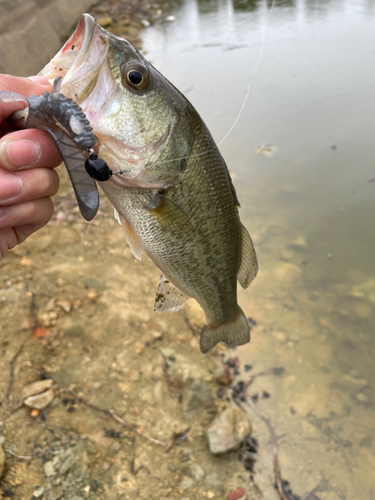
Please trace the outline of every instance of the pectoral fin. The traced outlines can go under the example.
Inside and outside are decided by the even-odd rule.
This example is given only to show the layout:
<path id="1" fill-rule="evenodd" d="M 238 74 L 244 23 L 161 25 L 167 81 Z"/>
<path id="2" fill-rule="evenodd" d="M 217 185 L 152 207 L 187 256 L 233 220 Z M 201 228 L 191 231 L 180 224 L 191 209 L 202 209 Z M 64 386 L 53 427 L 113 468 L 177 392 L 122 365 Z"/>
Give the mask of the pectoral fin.
<path id="1" fill-rule="evenodd" d="M 144 207 L 152 216 L 156 218 L 163 233 L 167 235 L 178 236 L 192 231 L 192 225 L 188 217 L 181 207 L 175 202 L 170 199 L 165 195 L 159 192 L 160 193 L 154 193 L 152 197 Z"/>
<path id="2" fill-rule="evenodd" d="M 136 235 L 134 231 L 126 219 L 115 209 L 114 211 L 114 215 L 122 227 L 126 240 L 130 247 L 135 258 L 140 261 L 142 256 L 142 248 Z"/>
<path id="3" fill-rule="evenodd" d="M 162 275 L 160 279 L 158 288 L 155 299 L 154 306 L 154 311 L 160 312 L 169 311 L 178 311 L 185 303 L 189 297 L 180 291 L 163 275 Z"/>
<path id="4" fill-rule="evenodd" d="M 258 264 L 256 255 L 252 241 L 250 236 L 248 232 L 245 227 L 241 223 L 241 236 L 242 240 L 241 249 L 241 262 L 237 277 L 239 282 L 243 288 L 247 288 L 256 276 L 258 269 Z"/>

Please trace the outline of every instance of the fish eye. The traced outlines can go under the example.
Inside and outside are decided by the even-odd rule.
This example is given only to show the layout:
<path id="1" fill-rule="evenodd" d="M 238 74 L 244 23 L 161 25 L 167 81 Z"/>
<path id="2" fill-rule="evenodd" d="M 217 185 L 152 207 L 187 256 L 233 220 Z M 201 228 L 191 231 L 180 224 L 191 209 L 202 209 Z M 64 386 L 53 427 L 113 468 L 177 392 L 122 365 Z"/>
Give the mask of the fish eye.
<path id="1" fill-rule="evenodd" d="M 143 66 L 138 65 L 132 67 L 124 68 L 123 75 L 123 81 L 130 87 L 135 90 L 142 91 L 146 89 L 149 83 L 149 79 L 147 69 Z"/>

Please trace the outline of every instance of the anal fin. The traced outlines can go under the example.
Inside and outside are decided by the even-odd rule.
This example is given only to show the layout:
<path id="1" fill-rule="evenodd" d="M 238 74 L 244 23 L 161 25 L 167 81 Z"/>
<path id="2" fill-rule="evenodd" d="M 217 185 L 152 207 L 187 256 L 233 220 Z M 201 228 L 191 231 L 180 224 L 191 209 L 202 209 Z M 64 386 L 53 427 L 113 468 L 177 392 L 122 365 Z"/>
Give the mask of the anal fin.
<path id="1" fill-rule="evenodd" d="M 178 311 L 185 303 L 189 298 L 189 297 L 179 290 L 163 275 L 162 275 L 160 279 L 158 288 L 155 299 L 154 306 L 154 311 L 160 312 L 169 311 Z"/>
<path id="2" fill-rule="evenodd" d="M 126 240 L 130 247 L 135 258 L 140 261 L 142 256 L 142 248 L 136 235 L 130 224 L 128 222 L 115 208 L 114 213 L 115 218 L 119 223 L 122 227 Z"/>
<path id="3" fill-rule="evenodd" d="M 241 246 L 241 261 L 239 270 L 237 276 L 239 282 L 243 288 L 247 288 L 256 276 L 258 269 L 258 264 L 256 255 L 254 247 L 250 236 L 248 232 L 245 227 L 241 223 L 241 237 L 242 241 Z"/>

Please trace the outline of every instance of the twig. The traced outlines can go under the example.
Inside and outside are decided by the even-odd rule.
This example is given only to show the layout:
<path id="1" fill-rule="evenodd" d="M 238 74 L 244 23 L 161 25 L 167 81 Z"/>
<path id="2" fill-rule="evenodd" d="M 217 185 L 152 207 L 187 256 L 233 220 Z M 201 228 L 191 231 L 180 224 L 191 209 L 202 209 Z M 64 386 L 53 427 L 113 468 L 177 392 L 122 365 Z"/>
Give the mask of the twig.
<path id="1" fill-rule="evenodd" d="M 162 351 L 159 351 L 161 355 L 163 358 L 163 371 L 166 381 L 170 396 L 173 400 L 175 397 L 175 393 L 173 388 L 171 382 L 168 370 L 169 364 L 168 366 L 168 361 L 166 357 L 163 353 Z"/>
<path id="2" fill-rule="evenodd" d="M 172 436 L 172 437 L 167 445 L 164 450 L 165 453 L 168 453 L 173 446 L 177 440 L 185 436 L 190 430 L 190 426 L 183 431 L 178 433 L 174 433 Z"/>
<path id="3" fill-rule="evenodd" d="M 23 461 L 30 460 L 32 460 L 40 456 L 43 456 L 50 453 L 50 454 L 55 455 L 54 451 L 49 448 L 45 448 L 41 450 L 37 450 L 34 454 L 26 456 L 18 455 L 9 449 L 5 451 L 16 458 Z"/>
<path id="4" fill-rule="evenodd" d="M 23 351 L 24 347 L 24 344 L 22 344 L 12 358 L 9 364 L 9 370 L 10 374 L 8 386 L 7 391 L 5 397 L 5 401 L 9 404 L 10 404 L 9 399 L 13 384 L 14 378 L 14 366 L 15 362 L 19 356 Z"/>
<path id="5" fill-rule="evenodd" d="M 134 438 L 129 438 L 131 439 L 132 447 L 132 458 L 130 464 L 130 472 L 135 475 L 142 469 L 146 470 L 148 473 L 149 475 L 150 473 L 150 472 L 148 468 L 146 466 L 142 465 L 140 465 L 137 469 L 135 466 L 136 445 L 136 442 Z"/>
<path id="6" fill-rule="evenodd" d="M 251 398 L 247 397 L 245 392 L 246 402 L 258 417 L 265 423 L 268 429 L 270 435 L 272 447 L 273 455 L 273 460 L 274 474 L 277 490 L 282 500 L 290 500 L 286 495 L 283 489 L 282 484 L 282 479 L 280 466 L 278 458 L 278 443 L 276 434 L 270 420 L 263 416 L 258 409 L 254 403 Z"/>
<path id="7" fill-rule="evenodd" d="M 148 436 L 139 431 L 131 424 L 115 414 L 112 410 L 106 409 L 101 408 L 89 402 L 81 396 L 80 396 L 71 389 L 63 388 L 59 388 L 60 391 L 71 394 L 75 398 L 86 406 L 94 410 L 105 414 L 109 416 L 114 420 L 131 431 L 137 434 L 146 440 L 156 445 L 165 447 L 167 445 L 163 442 Z"/>
<path id="8" fill-rule="evenodd" d="M 186 323 L 193 336 L 196 337 L 198 332 L 197 328 L 194 327 L 190 322 L 186 314 L 187 313 L 183 313 L 183 316 Z"/>

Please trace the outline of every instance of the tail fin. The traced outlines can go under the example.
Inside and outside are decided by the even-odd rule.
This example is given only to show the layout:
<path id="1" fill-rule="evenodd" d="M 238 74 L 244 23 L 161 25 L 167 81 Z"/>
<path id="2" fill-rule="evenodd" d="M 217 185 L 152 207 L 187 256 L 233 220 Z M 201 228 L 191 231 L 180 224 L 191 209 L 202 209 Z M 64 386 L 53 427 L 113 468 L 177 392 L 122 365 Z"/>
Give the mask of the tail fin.
<path id="1" fill-rule="evenodd" d="M 204 325 L 201 331 L 200 344 L 201 352 L 206 353 L 219 342 L 223 342 L 228 345 L 233 346 L 242 345 L 250 341 L 250 330 L 248 322 L 242 310 L 239 308 L 238 314 L 234 321 L 223 325 L 218 326 Z"/>

